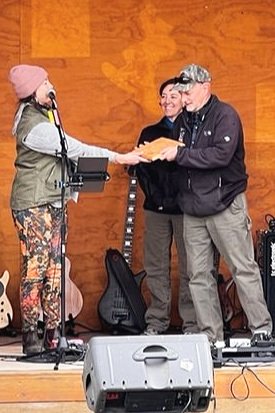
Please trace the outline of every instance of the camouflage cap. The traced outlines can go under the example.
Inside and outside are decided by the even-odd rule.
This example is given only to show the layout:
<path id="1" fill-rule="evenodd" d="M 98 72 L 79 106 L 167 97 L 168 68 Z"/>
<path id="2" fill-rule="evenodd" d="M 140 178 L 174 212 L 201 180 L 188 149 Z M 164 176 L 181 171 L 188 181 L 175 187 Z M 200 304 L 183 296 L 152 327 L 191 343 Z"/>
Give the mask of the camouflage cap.
<path id="1" fill-rule="evenodd" d="M 199 83 L 210 82 L 211 80 L 211 76 L 208 70 L 205 68 L 201 66 L 195 64 L 191 64 L 186 66 L 181 70 L 179 77 L 176 79 L 179 81 L 175 84 L 174 89 L 182 91 L 187 91 L 191 89 L 194 84 L 198 82 Z"/>

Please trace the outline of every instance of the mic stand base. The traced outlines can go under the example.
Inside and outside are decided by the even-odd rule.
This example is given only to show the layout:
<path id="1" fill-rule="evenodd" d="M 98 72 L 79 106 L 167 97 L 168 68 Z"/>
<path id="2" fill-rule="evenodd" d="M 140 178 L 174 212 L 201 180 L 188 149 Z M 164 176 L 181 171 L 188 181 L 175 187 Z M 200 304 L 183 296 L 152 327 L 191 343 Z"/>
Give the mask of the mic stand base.
<path id="1" fill-rule="evenodd" d="M 55 362 L 54 370 L 58 370 L 58 367 L 60 363 L 83 361 L 87 350 L 87 345 L 83 344 L 76 343 L 72 340 L 71 344 L 65 337 L 61 337 L 57 348 L 48 350 L 43 350 L 40 352 L 28 355 L 20 356 L 16 358 L 16 361 L 24 362 L 41 363 L 49 363 L 54 364 Z"/>
<path id="2" fill-rule="evenodd" d="M 60 362 L 65 362 L 66 360 L 66 351 L 68 354 L 69 346 L 66 336 L 61 336 L 59 339 L 59 341 L 57 349 L 57 356 L 56 363 L 54 367 L 54 370 L 58 370 L 58 365 L 59 367 Z"/>

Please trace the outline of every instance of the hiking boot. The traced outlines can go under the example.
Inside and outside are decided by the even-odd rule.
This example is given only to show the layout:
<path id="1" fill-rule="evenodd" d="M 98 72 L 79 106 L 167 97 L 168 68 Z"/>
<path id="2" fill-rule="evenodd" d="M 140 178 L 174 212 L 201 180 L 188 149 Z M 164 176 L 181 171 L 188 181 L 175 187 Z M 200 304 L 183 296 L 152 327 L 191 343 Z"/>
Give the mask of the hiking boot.
<path id="1" fill-rule="evenodd" d="M 22 339 L 23 353 L 27 355 L 31 355 L 39 353 L 43 350 L 42 343 L 43 342 L 39 339 L 37 331 L 29 331 L 27 332 L 23 332 L 22 337 Z"/>
<path id="2" fill-rule="evenodd" d="M 54 329 L 48 329 L 46 330 L 44 344 L 45 350 L 54 350 L 57 348 L 58 344 L 58 333 L 57 329 L 53 328 Z"/>

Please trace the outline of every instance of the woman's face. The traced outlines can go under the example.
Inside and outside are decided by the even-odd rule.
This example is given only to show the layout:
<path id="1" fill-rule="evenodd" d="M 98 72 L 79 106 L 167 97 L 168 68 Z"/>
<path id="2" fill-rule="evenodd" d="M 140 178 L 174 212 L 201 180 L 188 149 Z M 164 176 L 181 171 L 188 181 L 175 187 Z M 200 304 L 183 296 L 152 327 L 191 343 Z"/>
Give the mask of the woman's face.
<path id="1" fill-rule="evenodd" d="M 49 80 L 48 78 L 44 80 L 44 81 L 38 88 L 35 93 L 35 98 L 37 102 L 43 106 L 45 105 L 47 106 L 51 106 L 51 100 L 48 95 L 49 91 L 53 89 L 53 85 Z"/>
<path id="2" fill-rule="evenodd" d="M 169 84 L 163 89 L 162 94 L 160 97 L 160 105 L 162 109 L 164 114 L 173 121 L 175 120 L 178 115 L 182 110 L 183 106 L 182 100 L 180 92 L 174 89 L 174 82 L 173 84 Z"/>

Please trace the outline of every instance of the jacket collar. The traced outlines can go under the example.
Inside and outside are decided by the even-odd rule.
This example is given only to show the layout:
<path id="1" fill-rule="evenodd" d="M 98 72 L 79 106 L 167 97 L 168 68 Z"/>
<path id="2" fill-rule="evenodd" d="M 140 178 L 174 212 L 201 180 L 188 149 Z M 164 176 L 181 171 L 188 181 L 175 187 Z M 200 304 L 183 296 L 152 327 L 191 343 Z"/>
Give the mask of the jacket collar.
<path id="1" fill-rule="evenodd" d="M 186 110 L 184 111 L 186 115 L 187 122 L 191 125 L 192 125 L 195 123 L 202 123 L 206 115 L 211 107 L 213 102 L 217 99 L 216 96 L 212 95 L 211 95 L 209 99 L 206 103 L 202 108 L 195 112 L 187 112 Z"/>

